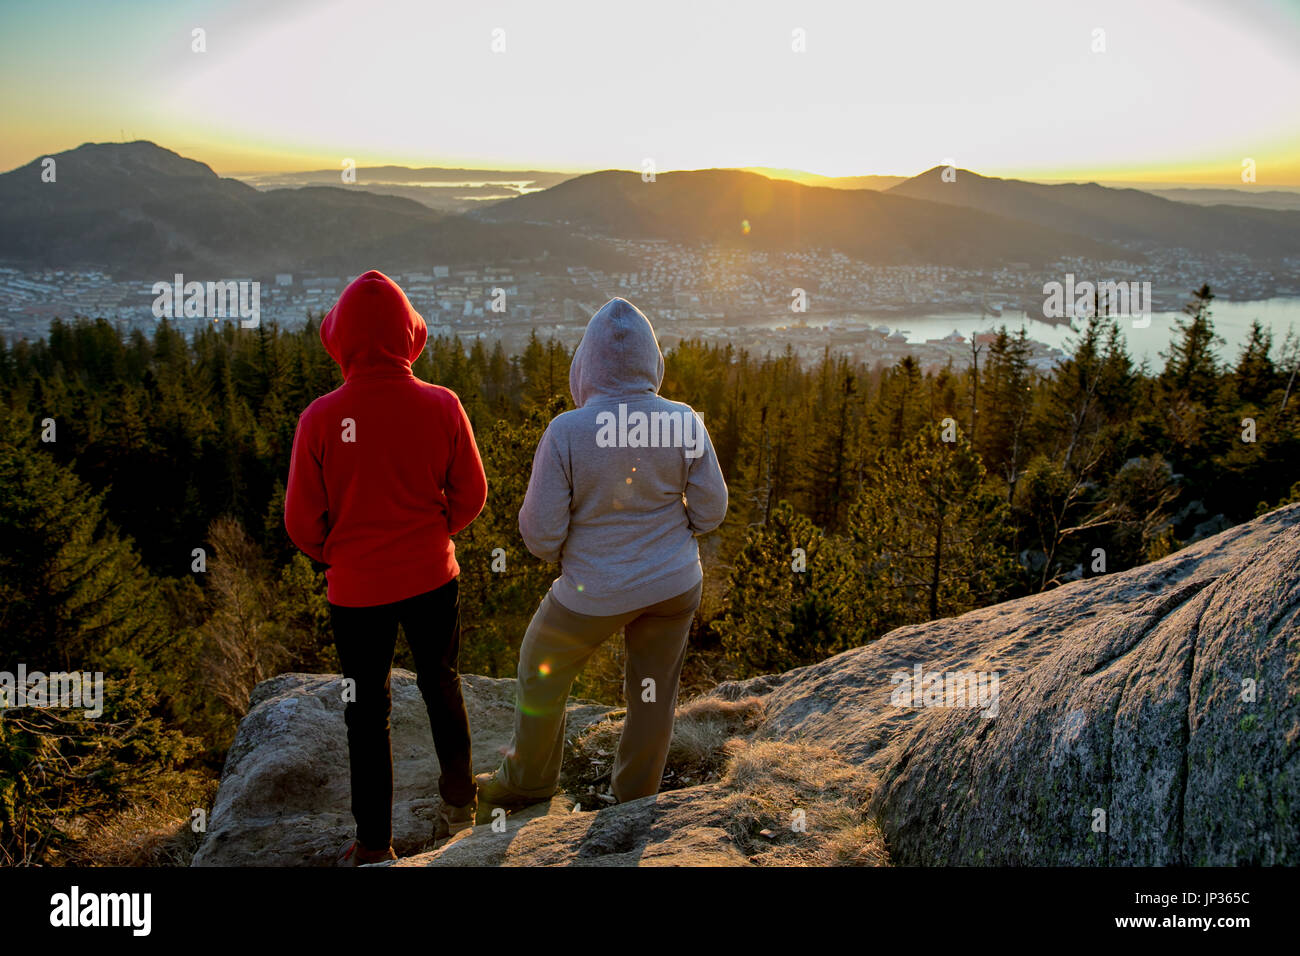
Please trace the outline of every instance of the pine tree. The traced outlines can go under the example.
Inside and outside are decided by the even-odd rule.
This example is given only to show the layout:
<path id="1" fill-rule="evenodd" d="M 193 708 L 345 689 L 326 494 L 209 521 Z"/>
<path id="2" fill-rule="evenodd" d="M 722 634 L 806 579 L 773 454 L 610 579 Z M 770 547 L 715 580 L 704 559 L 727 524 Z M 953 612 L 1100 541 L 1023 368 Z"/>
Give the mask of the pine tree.
<path id="1" fill-rule="evenodd" d="M 838 530 L 847 502 L 846 488 L 852 480 L 850 461 L 859 417 L 857 407 L 857 378 L 845 359 L 834 362 L 828 354 L 823 362 L 821 395 L 817 405 L 820 413 L 812 430 L 814 436 L 808 470 L 811 517 L 818 526 L 830 531 Z"/>
<path id="2" fill-rule="evenodd" d="M 1252 323 L 1248 339 L 1242 348 L 1234 373 L 1234 382 L 1237 394 L 1244 401 L 1256 406 L 1263 406 L 1277 386 L 1277 372 L 1270 355 L 1272 347 L 1272 336 L 1256 318 Z"/>
<path id="3" fill-rule="evenodd" d="M 1218 387 L 1219 364 L 1214 348 L 1223 341 L 1215 332 L 1210 306 L 1214 296 L 1208 284 L 1204 284 L 1193 293 L 1193 299 L 1183 307 L 1183 312 L 1186 317 L 1175 321 L 1175 336 L 1168 351 L 1160 354 L 1167 361 L 1161 380 L 1174 395 L 1208 408 L 1214 404 Z"/>
<path id="4" fill-rule="evenodd" d="M 814 662 L 861 643 L 863 633 L 858 610 L 853 601 L 853 566 L 843 539 L 827 536 L 805 516 L 797 514 L 788 502 L 777 502 L 764 526 L 752 529 L 730 568 L 725 608 L 714 624 L 727 657 L 738 676 L 778 672 Z"/>
<path id="5" fill-rule="evenodd" d="M 1004 326 L 999 331 L 989 350 L 982 387 L 983 425 L 980 453 L 990 471 L 1004 480 L 1008 502 L 1014 498 L 1015 488 L 1028 457 L 1027 430 L 1033 398 L 1033 374 L 1029 365 L 1030 347 L 1024 327 L 1015 335 L 1009 334 Z"/>
<path id="6" fill-rule="evenodd" d="M 178 792 L 189 783 L 179 769 L 199 745 L 163 724 L 156 680 L 149 668 L 167 665 L 175 632 L 155 580 L 143 568 L 129 541 L 121 539 L 102 513 L 103 492 L 95 494 L 40 446 L 26 417 L 0 410 L 0 485 L 6 492 L 0 515 L 0 659 L 11 673 L 23 662 L 30 671 L 100 673 L 103 679 L 103 715 L 87 718 L 82 710 L 0 707 L 0 864 L 49 864 L 75 842 L 70 823 L 93 824 L 146 799 L 160 787 Z"/>
<path id="7" fill-rule="evenodd" d="M 958 614 L 994 600 L 1010 576 L 1010 554 L 1002 540 L 1006 535 L 1007 505 L 987 486 L 984 466 L 960 431 L 955 442 L 942 441 L 939 426 L 929 426 L 899 448 L 881 452 L 874 481 L 865 488 L 852 509 L 849 526 L 857 557 L 864 604 L 874 609 L 874 617 L 894 625 Z"/>
<path id="8" fill-rule="evenodd" d="M 168 623 L 155 585 L 129 541 L 122 539 L 102 511 L 106 492 L 93 493 L 66 467 L 59 464 L 40 445 L 36 428 L 16 414 L 0 415 L 0 487 L 5 488 L 5 506 L 0 511 L 0 600 L 5 658 L 41 663 L 44 669 L 101 667 L 125 655 L 150 656 L 169 640 Z"/>
<path id="9" fill-rule="evenodd" d="M 914 434 L 924 420 L 926 410 L 922 402 L 922 374 L 916 361 L 910 355 L 904 357 L 897 365 L 884 373 L 877 403 L 873 430 L 876 447 L 900 447 L 907 437 Z"/>

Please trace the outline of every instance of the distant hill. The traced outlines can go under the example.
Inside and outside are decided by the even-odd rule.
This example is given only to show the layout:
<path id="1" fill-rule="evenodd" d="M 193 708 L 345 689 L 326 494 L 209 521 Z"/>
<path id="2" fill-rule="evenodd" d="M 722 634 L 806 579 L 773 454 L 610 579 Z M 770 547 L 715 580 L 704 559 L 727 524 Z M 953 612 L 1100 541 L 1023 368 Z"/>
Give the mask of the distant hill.
<path id="1" fill-rule="evenodd" d="M 601 237 L 659 239 L 789 251 L 831 248 L 871 262 L 989 267 L 1017 261 L 1037 266 L 1064 256 L 1142 259 L 1122 243 L 1188 247 L 1207 253 L 1240 252 L 1265 260 L 1300 254 L 1300 212 L 1173 201 L 1135 189 L 1112 189 L 1093 184 L 1050 185 L 989 178 L 962 169 L 953 183 L 944 183 L 939 167 L 886 189 L 811 185 L 749 171 L 717 169 L 663 173 L 647 184 L 637 172 L 603 171 L 560 181 L 548 188 L 494 203 L 463 202 L 466 213 L 445 214 L 415 200 L 337 184 L 334 170 L 304 175 L 323 184 L 259 190 L 150 142 L 128 143 L 88 144 L 55 155 L 57 181 L 42 182 L 40 159 L 0 175 L 0 260 L 46 267 L 102 268 L 121 278 L 150 278 L 188 270 L 232 277 L 281 271 L 347 275 L 381 264 L 394 272 L 428 267 L 436 263 L 499 262 L 540 258 L 613 270 L 629 266 Z M 377 167 L 365 175 L 414 178 L 391 185 L 393 189 L 419 191 L 416 181 L 452 183 L 480 171 Z"/>
<path id="2" fill-rule="evenodd" d="M 538 170 L 506 170 L 442 167 L 411 167 L 386 165 L 374 167 L 357 167 L 355 171 L 358 183 L 369 181 L 388 183 L 443 183 L 474 182 L 531 183 L 543 189 L 573 177 L 574 173 Z M 249 182 L 261 179 L 297 184 L 341 185 L 341 168 L 283 173 L 261 173 L 238 177 Z"/>
<path id="3" fill-rule="evenodd" d="M 1223 204 L 1271 209 L 1300 210 L 1300 191 L 1263 190 L 1228 188 L 1178 187 L 1174 188 L 1146 188 L 1147 192 L 1167 199 L 1204 205 Z"/>
<path id="4" fill-rule="evenodd" d="M 458 214 L 554 185 L 573 177 L 575 173 L 535 170 L 520 171 L 435 167 L 380 166 L 355 168 L 355 181 L 346 188 L 411 199 L 438 212 Z M 235 177 L 259 189 L 294 187 L 310 185 L 343 186 L 340 168 L 294 172 L 256 173 Z"/>
<path id="5" fill-rule="evenodd" d="M 1234 252 L 1265 258 L 1278 258 L 1300 254 L 1300 212 L 1261 209 L 1242 206 L 1204 206 L 1170 200 L 1138 189 L 1106 188 L 1095 183 L 1050 185 L 982 176 L 967 170 L 958 170 L 954 182 L 942 181 L 943 167 L 935 167 L 889 190 L 887 195 L 947 204 L 1050 227 L 1102 242 L 1136 241 L 1189 248 L 1205 253 Z"/>
<path id="6" fill-rule="evenodd" d="M 126 277 L 154 277 L 177 271 L 208 271 L 230 276 L 278 271 L 350 274 L 381 264 L 392 271 L 444 263 L 532 258 L 543 254 L 588 263 L 616 263 L 620 259 L 608 250 L 563 230 L 542 227 L 508 228 L 467 218 L 443 216 L 414 201 L 341 186 L 315 186 L 261 191 L 238 181 L 217 176 L 209 167 L 146 141 L 86 145 L 55 155 L 57 181 L 42 182 L 40 159 L 0 175 L 0 258 L 53 267 L 100 267 Z"/>
<path id="7" fill-rule="evenodd" d="M 753 172 L 773 179 L 788 180 L 807 185 L 844 189 L 865 189 L 884 190 L 908 180 L 906 176 L 866 175 L 839 177 L 830 177 L 798 170 L 763 167 L 744 167 L 744 171 Z"/>
<path id="8" fill-rule="evenodd" d="M 484 219 L 499 222 L 558 224 L 613 237 L 744 243 L 759 248 L 786 250 L 833 247 L 847 254 L 882 262 L 924 262 L 966 265 L 990 265 L 1012 261 L 1039 263 L 1065 255 L 1119 256 L 1119 250 L 1047 225 L 1023 222 L 978 211 L 866 189 L 846 190 L 807 186 L 738 170 L 702 170 L 662 173 L 650 184 L 636 172 L 605 171 L 577 177 L 547 190 L 496 204 L 478 214 Z"/>

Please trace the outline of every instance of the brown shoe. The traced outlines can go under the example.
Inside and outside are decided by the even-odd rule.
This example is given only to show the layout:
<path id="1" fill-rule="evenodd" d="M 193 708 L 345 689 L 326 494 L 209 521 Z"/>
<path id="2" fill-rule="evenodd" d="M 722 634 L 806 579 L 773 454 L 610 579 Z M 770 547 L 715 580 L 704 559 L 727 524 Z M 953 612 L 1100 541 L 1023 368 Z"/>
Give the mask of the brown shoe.
<path id="1" fill-rule="evenodd" d="M 452 806 L 444 800 L 440 800 L 433 836 L 436 841 L 444 840 L 460 832 L 473 827 L 475 823 L 477 808 L 477 797 L 465 805 L 460 807 Z"/>
<path id="2" fill-rule="evenodd" d="M 336 860 L 336 866 L 343 867 L 356 867 L 374 864 L 397 859 L 397 856 L 391 845 L 384 850 L 379 851 L 366 849 L 360 842 L 354 839 L 348 842 L 340 852 Z"/>
<path id="3" fill-rule="evenodd" d="M 525 796 L 511 789 L 502 781 L 500 768 L 496 771 L 475 775 L 479 799 L 481 803 L 506 809 L 507 811 L 521 809 L 550 799 L 554 793 L 537 796 Z"/>

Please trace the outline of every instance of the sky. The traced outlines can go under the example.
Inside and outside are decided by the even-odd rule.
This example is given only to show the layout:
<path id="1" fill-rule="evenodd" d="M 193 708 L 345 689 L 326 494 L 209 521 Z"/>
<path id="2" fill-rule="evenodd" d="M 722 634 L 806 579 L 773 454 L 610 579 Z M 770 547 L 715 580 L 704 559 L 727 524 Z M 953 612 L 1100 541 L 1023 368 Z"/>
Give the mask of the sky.
<path id="1" fill-rule="evenodd" d="M 88 142 L 148 139 L 227 174 L 397 164 L 584 171 L 609 168 L 777 167 L 831 175 L 911 175 L 947 162 L 989 175 L 1033 178 L 1242 185 L 1243 160 L 1253 160 L 1257 188 L 1300 185 L 1300 0 L 1123 0 L 1119 2 L 798 0 L 671 0 L 659 3 L 352 0 L 81 2 L 0 0 L 0 170 Z M 203 29 L 206 51 L 193 50 L 194 29 Z"/>

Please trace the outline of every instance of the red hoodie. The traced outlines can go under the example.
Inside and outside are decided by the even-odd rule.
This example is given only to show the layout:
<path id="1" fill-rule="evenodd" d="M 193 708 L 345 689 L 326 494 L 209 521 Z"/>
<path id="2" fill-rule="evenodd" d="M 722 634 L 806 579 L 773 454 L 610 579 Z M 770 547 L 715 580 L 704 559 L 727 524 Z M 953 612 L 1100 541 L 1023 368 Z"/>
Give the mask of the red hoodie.
<path id="1" fill-rule="evenodd" d="M 486 479 L 469 421 L 454 391 L 416 379 L 410 365 L 423 351 L 428 329 L 399 286 L 380 272 L 370 271 L 350 283 L 323 321 L 319 332 L 326 351 L 342 367 L 344 385 L 314 401 L 300 417 L 294 440 L 285 504 L 285 528 L 296 546 L 314 560 L 326 563 L 329 602 L 354 607 L 388 604 L 438 588 L 460 573 L 451 539 L 480 513 L 486 501 Z"/>

